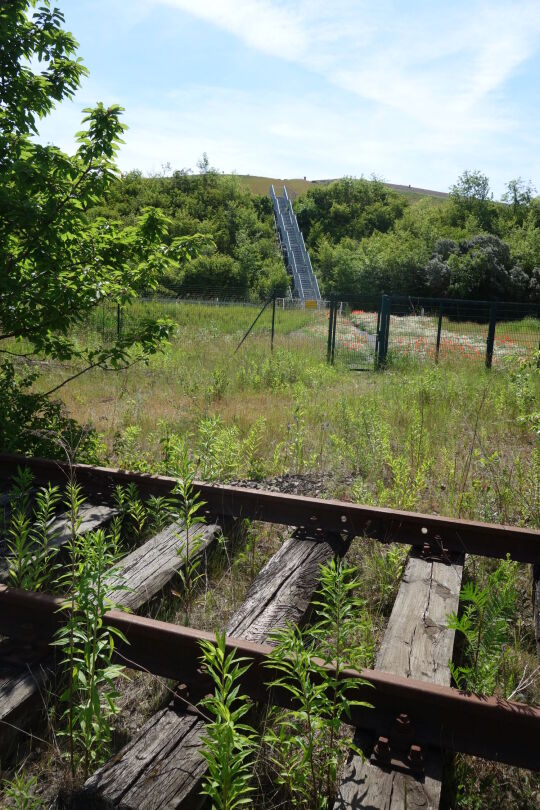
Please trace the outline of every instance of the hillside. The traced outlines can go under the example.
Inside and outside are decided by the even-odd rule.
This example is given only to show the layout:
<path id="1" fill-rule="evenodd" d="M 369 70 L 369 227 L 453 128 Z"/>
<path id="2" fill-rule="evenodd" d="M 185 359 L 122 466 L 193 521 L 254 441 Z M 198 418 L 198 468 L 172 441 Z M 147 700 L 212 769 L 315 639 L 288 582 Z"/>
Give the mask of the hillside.
<path id="1" fill-rule="evenodd" d="M 236 175 L 241 182 L 254 194 L 268 195 L 271 183 L 277 189 L 285 185 L 293 198 L 303 193 L 315 185 L 327 185 L 336 179 L 309 180 L 301 178 L 286 179 L 247 175 Z M 389 183 L 383 183 L 388 187 L 400 193 L 414 201 L 427 197 L 431 197 L 438 202 L 445 200 L 449 195 L 445 192 Z"/>

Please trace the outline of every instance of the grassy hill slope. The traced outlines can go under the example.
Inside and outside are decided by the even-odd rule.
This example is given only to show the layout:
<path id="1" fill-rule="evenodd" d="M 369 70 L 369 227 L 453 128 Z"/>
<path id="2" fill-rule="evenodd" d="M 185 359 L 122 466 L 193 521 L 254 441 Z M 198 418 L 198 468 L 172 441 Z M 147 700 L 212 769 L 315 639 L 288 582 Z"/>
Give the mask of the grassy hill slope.
<path id="1" fill-rule="evenodd" d="M 305 192 L 310 188 L 318 184 L 327 184 L 334 181 L 332 179 L 316 180 L 311 181 L 301 178 L 286 179 L 247 175 L 237 175 L 240 181 L 246 185 L 253 194 L 269 195 L 269 191 L 270 185 L 273 184 L 277 194 L 281 193 L 282 187 L 285 184 L 292 197 L 296 196 Z M 405 195 L 413 201 L 416 201 L 425 197 L 431 197 L 436 202 L 445 200 L 449 195 L 445 192 L 425 189 L 389 183 L 386 183 L 387 186 Z"/>

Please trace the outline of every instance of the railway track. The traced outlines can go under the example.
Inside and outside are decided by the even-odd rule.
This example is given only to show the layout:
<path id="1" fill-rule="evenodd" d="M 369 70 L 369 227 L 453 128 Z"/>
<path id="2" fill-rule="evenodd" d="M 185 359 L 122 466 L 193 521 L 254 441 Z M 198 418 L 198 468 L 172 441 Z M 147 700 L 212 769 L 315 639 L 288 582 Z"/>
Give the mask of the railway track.
<path id="1" fill-rule="evenodd" d="M 385 807 L 437 807 L 440 795 L 442 751 L 457 751 L 540 771 L 537 741 L 540 734 L 540 709 L 520 703 L 464 694 L 450 687 L 448 664 L 455 638 L 444 622 L 446 614 L 457 608 L 464 555 L 473 554 L 505 559 L 506 555 L 534 566 L 533 592 L 539 592 L 540 533 L 532 530 L 398 511 L 200 482 L 198 486 L 211 521 L 247 518 L 298 527 L 292 536 L 258 575 L 247 597 L 227 627 L 228 644 L 254 662 L 243 678 L 242 689 L 256 700 L 267 700 L 265 662 L 271 649 L 264 643 L 270 629 L 304 619 L 317 586 L 318 564 L 334 555 L 345 555 L 354 535 L 366 535 L 382 542 L 399 542 L 413 546 L 375 669 L 349 674 L 371 684 L 360 688 L 359 699 L 370 701 L 374 709 L 355 708 L 352 717 L 366 760 L 352 758 L 344 774 L 336 808 Z M 206 768 L 200 752 L 201 720 L 174 701 L 151 718 L 127 746 L 89 780 L 81 795 L 80 805 L 143 809 L 155 806 L 156 795 L 164 797 L 160 807 L 192 806 Z M 104 620 L 122 630 L 130 644 L 117 650 L 120 660 L 129 659 L 129 666 L 182 682 L 194 691 L 200 690 L 199 641 L 210 633 L 111 610 Z M 175 479 L 80 465 L 72 467 L 54 461 L 3 455 L 0 459 L 0 475 L 9 477 L 20 464 L 29 465 L 37 482 L 62 482 L 70 472 L 94 502 L 109 503 L 115 485 L 135 483 L 142 496 L 169 494 Z M 37 652 L 32 640 L 40 640 L 42 655 L 59 621 L 58 600 L 48 595 L 18 591 L 0 584 L 0 634 Z M 170 541 L 152 539 L 152 550 L 135 551 L 125 570 L 136 571 L 140 592 L 148 578 L 155 583 L 144 597 L 134 599 L 131 609 L 138 609 L 165 585 L 171 568 Z M 287 695 L 274 688 L 271 699 L 279 705 L 287 705 Z M 148 771 L 152 771 L 152 787 L 148 788 Z M 536 598 L 536 627 L 540 605 Z"/>

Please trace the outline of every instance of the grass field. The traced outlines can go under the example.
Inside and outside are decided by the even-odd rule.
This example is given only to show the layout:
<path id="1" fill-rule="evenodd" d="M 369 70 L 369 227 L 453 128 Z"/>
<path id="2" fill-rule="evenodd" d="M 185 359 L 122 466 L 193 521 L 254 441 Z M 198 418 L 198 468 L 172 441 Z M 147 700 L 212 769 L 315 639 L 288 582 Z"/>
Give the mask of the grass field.
<path id="1" fill-rule="evenodd" d="M 356 374 L 348 371 L 350 360 L 362 357 L 361 350 L 352 358 L 347 348 L 350 330 L 362 335 L 369 325 L 363 321 L 361 333 L 349 317 L 338 330 L 335 366 L 326 365 L 327 313 L 276 309 L 274 352 L 270 352 L 271 309 L 265 311 L 241 347 L 237 347 L 259 310 L 254 307 L 172 304 L 168 312 L 178 324 L 177 334 L 169 346 L 149 364 L 118 373 L 95 370 L 64 387 L 60 393 L 71 415 L 95 427 L 102 438 L 102 460 L 140 469 L 163 469 L 165 449 L 185 439 L 198 461 L 202 478 L 221 479 L 318 472 L 327 476 L 329 492 L 385 505 L 522 524 L 537 521 L 538 451 L 534 434 L 528 427 L 527 416 L 538 409 L 539 386 L 535 363 L 525 361 L 529 353 L 508 347 L 500 371 L 485 371 L 482 345 L 477 346 L 480 358 L 467 352 L 445 352 L 439 365 L 416 362 L 413 355 L 404 355 L 384 373 Z M 60 382 L 67 372 L 57 365 L 49 369 L 40 382 L 45 386 Z M 80 334 L 81 341 L 96 340 L 96 330 Z M 108 313 L 107 329 L 114 330 L 114 313 Z"/>

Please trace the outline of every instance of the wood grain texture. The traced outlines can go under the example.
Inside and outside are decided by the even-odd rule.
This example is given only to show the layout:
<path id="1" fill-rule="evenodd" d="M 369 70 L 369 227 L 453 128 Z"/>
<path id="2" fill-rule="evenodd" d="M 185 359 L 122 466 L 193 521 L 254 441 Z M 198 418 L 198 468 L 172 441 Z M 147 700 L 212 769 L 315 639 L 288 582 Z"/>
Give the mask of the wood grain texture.
<path id="1" fill-rule="evenodd" d="M 0 764 L 4 763 L 12 753 L 21 737 L 21 730 L 29 727 L 36 719 L 36 715 L 44 709 L 44 700 L 45 688 L 48 678 L 48 671 L 46 665 L 27 667 L 16 667 L 0 664 Z"/>
<path id="2" fill-rule="evenodd" d="M 181 524 L 177 523 L 171 525 L 123 558 L 117 566 L 116 577 L 108 579 L 109 597 L 117 604 L 135 611 L 148 602 L 166 587 L 186 562 L 187 556 L 186 533 Z M 196 533 L 191 529 L 189 543 L 189 555 L 192 560 L 205 554 L 217 538 L 221 530 L 215 523 L 198 527 Z M 117 590 L 117 586 L 125 586 L 129 590 Z"/>
<path id="3" fill-rule="evenodd" d="M 206 768 L 200 749 L 200 739 L 205 724 L 195 715 L 175 708 L 172 703 L 144 724 L 135 738 L 116 756 L 87 781 L 80 803 L 80 807 L 100 807 L 145 810 L 201 807 L 200 784 Z M 285 626 L 287 621 L 300 622 L 305 615 L 318 582 L 320 565 L 345 548 L 340 539 L 324 541 L 299 538 L 298 534 L 288 540 L 263 568 L 253 583 L 244 602 L 225 628 L 228 634 L 259 642 L 265 641 L 272 629 Z"/>
<path id="4" fill-rule="evenodd" d="M 449 565 L 438 562 L 431 562 L 410 555 L 376 662 L 377 669 L 443 685 L 450 685 L 449 661 L 453 653 L 454 632 L 446 627 L 448 613 L 457 611 L 463 570 L 462 561 Z M 439 807 L 442 772 L 442 757 L 439 751 L 424 750 L 425 778 L 421 781 L 411 776 L 381 768 L 354 755 L 346 767 L 334 810 L 405 810 L 433 810 Z M 358 730 L 354 741 L 369 757 L 374 740 Z"/>

